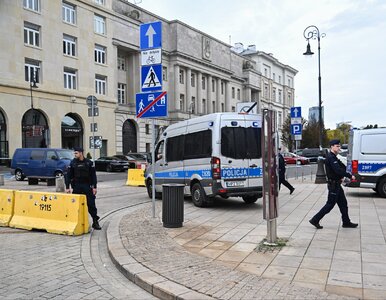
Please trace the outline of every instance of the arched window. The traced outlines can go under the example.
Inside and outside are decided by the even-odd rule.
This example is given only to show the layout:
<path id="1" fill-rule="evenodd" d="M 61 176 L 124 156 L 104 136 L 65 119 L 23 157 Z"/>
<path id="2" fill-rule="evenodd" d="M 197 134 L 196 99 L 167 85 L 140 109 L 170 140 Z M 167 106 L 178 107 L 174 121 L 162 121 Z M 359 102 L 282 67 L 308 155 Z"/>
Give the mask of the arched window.
<path id="1" fill-rule="evenodd" d="M 45 148 L 49 146 L 50 142 L 50 137 L 48 125 L 46 118 L 40 110 L 34 109 L 29 109 L 24 115 L 22 119 L 22 148 Z"/>
<path id="2" fill-rule="evenodd" d="M 6 120 L 4 116 L 2 111 L 0 109 L 0 158 L 8 158 L 9 156 L 8 147 L 7 134 L 6 136 L 7 127 Z"/>
<path id="3" fill-rule="evenodd" d="M 83 147 L 83 128 L 82 124 L 81 119 L 77 114 L 70 113 L 63 117 L 61 124 L 62 142 L 62 148 L 67 149 L 72 149 L 75 147 Z"/>

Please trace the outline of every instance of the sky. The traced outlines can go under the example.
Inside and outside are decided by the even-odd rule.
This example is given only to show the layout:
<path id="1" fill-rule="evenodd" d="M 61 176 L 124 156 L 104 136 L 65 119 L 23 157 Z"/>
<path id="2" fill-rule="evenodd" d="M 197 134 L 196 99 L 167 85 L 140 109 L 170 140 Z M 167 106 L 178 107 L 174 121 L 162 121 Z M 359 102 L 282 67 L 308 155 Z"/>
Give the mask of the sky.
<path id="1" fill-rule="evenodd" d="M 244 47 L 255 45 L 258 50 L 273 54 L 280 62 L 299 70 L 295 78 L 295 106 L 302 107 L 302 116 L 308 120 L 308 108 L 319 105 L 318 80 L 318 57 L 317 40 L 310 40 L 311 49 L 315 54 L 311 57 L 304 56 L 307 44 L 303 34 L 307 26 L 316 25 L 325 36 L 320 40 L 322 101 L 326 128 L 335 129 L 337 123 L 346 122 L 357 128 L 371 124 L 386 127 L 386 97 L 384 88 L 386 88 L 386 1 L 380 0 L 241 0 L 237 1 L 221 0 L 141 0 L 131 0 L 139 6 L 167 20 L 179 20 L 217 39 L 233 46 L 237 42 L 243 43 Z"/>

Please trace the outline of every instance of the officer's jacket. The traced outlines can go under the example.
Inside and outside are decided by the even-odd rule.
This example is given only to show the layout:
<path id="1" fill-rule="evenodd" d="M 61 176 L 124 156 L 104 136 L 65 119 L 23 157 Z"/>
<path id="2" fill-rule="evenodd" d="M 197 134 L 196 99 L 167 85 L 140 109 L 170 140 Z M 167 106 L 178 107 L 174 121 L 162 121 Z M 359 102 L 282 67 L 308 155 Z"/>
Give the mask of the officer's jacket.
<path id="1" fill-rule="evenodd" d="M 350 178 L 352 176 L 350 173 L 346 172 L 346 166 L 338 159 L 334 153 L 330 151 L 327 155 L 325 162 L 326 172 L 327 176 L 330 181 L 339 181 L 343 178 L 346 177 Z"/>
<path id="2" fill-rule="evenodd" d="M 97 180 L 95 168 L 92 161 L 86 158 L 81 161 L 81 160 L 74 158 L 71 162 L 68 168 L 66 179 L 66 188 L 69 188 L 69 185 L 77 184 L 88 184 L 95 189 L 97 186 Z"/>

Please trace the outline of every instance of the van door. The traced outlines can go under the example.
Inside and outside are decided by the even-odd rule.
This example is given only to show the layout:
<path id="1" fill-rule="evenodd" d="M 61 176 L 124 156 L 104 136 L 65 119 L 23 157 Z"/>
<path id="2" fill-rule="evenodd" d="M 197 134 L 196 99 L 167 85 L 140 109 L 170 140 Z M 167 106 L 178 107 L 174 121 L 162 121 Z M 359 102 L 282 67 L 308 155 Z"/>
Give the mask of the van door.
<path id="1" fill-rule="evenodd" d="M 45 168 L 46 150 L 44 149 L 34 149 L 36 150 L 31 150 L 31 156 L 30 156 L 28 172 L 26 171 L 27 178 L 29 176 L 44 176 Z"/>
<path id="2" fill-rule="evenodd" d="M 246 148 L 246 153 L 248 161 L 248 187 L 255 187 L 260 186 L 261 188 L 263 184 L 262 179 L 262 164 L 261 141 L 261 117 L 257 115 L 255 120 L 246 120 L 246 139 L 247 143 Z"/>
<path id="3" fill-rule="evenodd" d="M 249 160 L 246 155 L 246 123 L 244 118 L 236 118 L 226 115 L 221 115 L 221 122 L 220 130 L 221 138 L 221 147 L 220 151 L 221 153 L 220 160 L 222 172 L 221 177 L 223 188 L 230 190 L 234 189 L 247 188 L 249 187 L 248 173 L 249 165 Z"/>
<path id="4" fill-rule="evenodd" d="M 185 176 L 183 166 L 184 144 L 184 135 L 183 134 L 176 136 L 172 137 L 168 137 L 166 140 L 165 151 L 166 155 L 164 163 L 162 167 L 164 176 L 164 183 L 173 183 L 184 184 Z"/>
<path id="5" fill-rule="evenodd" d="M 155 184 L 156 190 L 157 192 L 161 192 L 162 188 L 162 184 L 164 183 L 163 175 L 165 159 L 164 146 L 165 143 L 162 139 L 157 145 L 155 151 L 155 160 L 153 164 L 152 165 L 155 169 Z"/>
<path id="6" fill-rule="evenodd" d="M 55 150 L 48 150 L 46 151 L 45 168 L 42 173 L 45 174 L 42 176 L 54 176 L 55 172 L 57 168 L 57 163 L 58 165 L 59 158 L 57 155 Z"/>

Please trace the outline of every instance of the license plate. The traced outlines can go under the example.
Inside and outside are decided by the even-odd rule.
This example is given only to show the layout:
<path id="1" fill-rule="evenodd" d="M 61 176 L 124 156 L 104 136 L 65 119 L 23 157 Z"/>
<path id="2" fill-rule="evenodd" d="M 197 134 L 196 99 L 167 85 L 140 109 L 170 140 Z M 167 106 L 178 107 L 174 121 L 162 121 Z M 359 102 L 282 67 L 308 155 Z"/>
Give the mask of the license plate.
<path id="1" fill-rule="evenodd" d="M 227 187 L 239 187 L 244 186 L 244 181 L 227 181 L 226 184 Z"/>

